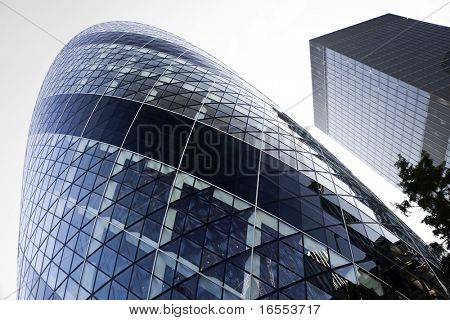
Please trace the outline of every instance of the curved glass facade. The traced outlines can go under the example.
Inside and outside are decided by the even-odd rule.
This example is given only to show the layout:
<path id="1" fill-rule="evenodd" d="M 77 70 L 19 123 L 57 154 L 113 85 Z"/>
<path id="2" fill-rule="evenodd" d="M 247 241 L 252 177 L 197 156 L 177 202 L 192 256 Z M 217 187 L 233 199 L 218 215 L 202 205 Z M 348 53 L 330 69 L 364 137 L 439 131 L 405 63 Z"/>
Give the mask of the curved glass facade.
<path id="1" fill-rule="evenodd" d="M 447 295 L 439 280 L 438 262 L 430 255 L 425 244 L 335 158 L 302 128 L 278 110 L 275 104 L 220 62 L 184 40 L 156 28 L 128 22 L 112 22 L 93 26 L 78 35 L 65 46 L 53 63 L 44 82 L 33 115 L 25 161 L 19 246 L 18 299 L 355 299 L 364 298 L 415 299 L 442 298 Z"/>

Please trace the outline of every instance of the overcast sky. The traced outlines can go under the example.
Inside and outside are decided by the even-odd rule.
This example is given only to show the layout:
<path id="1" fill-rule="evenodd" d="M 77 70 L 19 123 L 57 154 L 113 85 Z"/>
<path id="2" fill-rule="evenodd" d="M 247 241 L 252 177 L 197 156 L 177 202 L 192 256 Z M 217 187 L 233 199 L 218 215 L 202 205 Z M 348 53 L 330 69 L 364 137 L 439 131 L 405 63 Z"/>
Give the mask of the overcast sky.
<path id="1" fill-rule="evenodd" d="M 25 19 L 30 20 L 65 43 L 82 30 L 94 24 L 114 20 L 124 20 L 140 22 L 164 29 L 184 38 L 221 60 L 273 100 L 284 110 L 311 93 L 311 83 L 308 39 L 387 13 L 391 13 L 448 26 L 450 22 L 450 5 L 444 6 L 447 0 L 405 1 L 317 1 L 230 1 L 160 1 L 85 1 L 48 1 L 0 0 L 0 84 L 2 101 L 0 109 L 0 143 L 3 150 L 0 159 L 0 197 L 1 202 L 0 245 L 0 298 L 10 295 L 16 288 L 17 241 L 22 171 L 28 128 L 38 91 L 50 65 L 63 45 Z M 310 131 L 379 196 L 387 204 L 401 199 L 401 192 L 391 185 L 346 151 L 313 127 Z M 310 97 L 288 112 L 290 116 L 304 126 L 313 126 L 312 101 Z M 426 241 L 432 241 L 430 230 L 420 224 L 420 217 L 416 216 L 405 221 Z M 8 5 L 20 13 L 22 17 L 3 5 Z"/>

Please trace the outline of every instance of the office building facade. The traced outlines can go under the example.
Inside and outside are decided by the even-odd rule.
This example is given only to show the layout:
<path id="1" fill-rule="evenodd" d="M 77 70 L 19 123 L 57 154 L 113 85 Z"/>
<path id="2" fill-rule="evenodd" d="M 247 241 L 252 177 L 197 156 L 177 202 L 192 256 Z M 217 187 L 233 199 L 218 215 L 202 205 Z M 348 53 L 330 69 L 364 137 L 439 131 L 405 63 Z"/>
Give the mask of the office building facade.
<path id="1" fill-rule="evenodd" d="M 39 95 L 31 123 L 24 170 L 18 265 L 18 299 L 349 299 L 372 298 L 440 299 L 448 295 L 440 281 L 439 265 L 422 240 L 390 211 L 329 152 L 257 90 L 216 59 L 182 39 L 156 28 L 129 22 L 112 22 L 94 26 L 80 33 L 63 48 L 50 68 Z"/>
<path id="2" fill-rule="evenodd" d="M 431 24 L 388 14 L 317 38 L 310 40 L 310 49 L 313 91 L 315 125 L 349 150 L 393 183 L 399 183 L 398 172 L 394 165 L 400 154 L 413 164 L 418 163 L 423 149 L 429 153 L 436 164 L 444 162 L 450 167 L 449 149 L 450 126 L 450 28 Z"/>

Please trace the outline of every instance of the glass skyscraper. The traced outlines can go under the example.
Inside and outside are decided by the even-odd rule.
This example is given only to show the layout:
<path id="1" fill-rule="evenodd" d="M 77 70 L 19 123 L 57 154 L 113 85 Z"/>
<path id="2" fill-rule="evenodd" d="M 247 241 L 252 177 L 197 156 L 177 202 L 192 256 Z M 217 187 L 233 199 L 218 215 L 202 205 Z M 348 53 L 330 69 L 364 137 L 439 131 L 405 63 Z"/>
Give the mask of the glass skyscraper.
<path id="1" fill-rule="evenodd" d="M 18 265 L 18 299 L 357 299 L 362 298 L 439 299 L 448 294 L 440 281 L 439 265 L 422 240 L 390 211 L 329 152 L 287 116 L 279 111 L 274 103 L 220 62 L 188 42 L 156 28 L 129 22 L 111 22 L 94 26 L 80 33 L 63 48 L 50 68 L 39 95 L 31 123 L 24 170 Z"/>
<path id="2" fill-rule="evenodd" d="M 450 167 L 450 28 L 388 14 L 320 37 L 310 40 L 310 50 L 312 74 L 315 125 L 340 143 L 390 181 L 395 183 L 399 181 L 398 172 L 394 165 L 400 153 L 411 163 L 417 163 L 423 150 L 428 152 L 436 164 L 444 162 Z"/>

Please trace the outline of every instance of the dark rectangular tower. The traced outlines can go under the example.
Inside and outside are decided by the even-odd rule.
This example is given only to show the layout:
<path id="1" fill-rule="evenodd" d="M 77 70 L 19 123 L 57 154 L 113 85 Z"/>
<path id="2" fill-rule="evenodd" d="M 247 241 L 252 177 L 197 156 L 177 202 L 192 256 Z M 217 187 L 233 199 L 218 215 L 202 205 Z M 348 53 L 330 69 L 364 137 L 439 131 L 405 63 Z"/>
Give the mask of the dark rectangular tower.
<path id="1" fill-rule="evenodd" d="M 401 154 L 410 162 L 417 163 L 422 150 L 428 151 L 435 163 L 445 162 L 450 167 L 450 28 L 389 14 L 381 16 L 344 29 L 310 40 L 310 47 L 315 125 L 392 182 L 398 182 L 397 169 L 393 166 L 397 159 L 397 154 Z"/>

